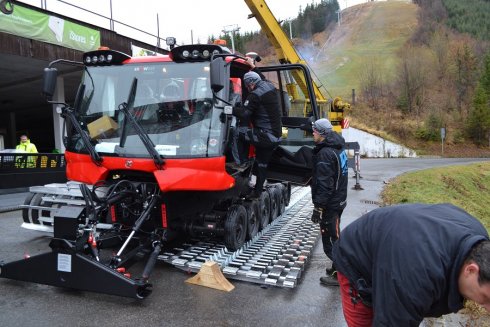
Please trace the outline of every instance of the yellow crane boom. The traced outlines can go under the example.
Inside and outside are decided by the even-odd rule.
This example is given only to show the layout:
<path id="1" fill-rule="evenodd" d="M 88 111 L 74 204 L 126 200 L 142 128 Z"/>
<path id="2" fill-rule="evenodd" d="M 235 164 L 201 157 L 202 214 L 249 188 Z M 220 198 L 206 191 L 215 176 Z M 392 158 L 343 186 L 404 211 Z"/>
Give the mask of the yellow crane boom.
<path id="1" fill-rule="evenodd" d="M 281 27 L 264 0 L 245 0 L 245 1 L 252 13 L 248 18 L 255 18 L 259 23 L 262 29 L 266 34 L 269 40 L 275 49 L 280 63 L 290 63 L 294 64 L 298 63 L 308 65 L 297 53 L 291 41 Z M 305 95 L 309 93 L 306 90 L 306 83 L 302 74 L 298 74 L 294 76 L 299 86 Z M 326 101 L 326 99 L 319 89 L 317 85 L 313 82 L 314 91 L 317 102 Z"/>
<path id="2" fill-rule="evenodd" d="M 264 0 L 244 0 L 251 11 L 249 18 L 255 18 L 271 43 L 274 47 L 280 63 L 284 64 L 288 63 L 293 64 L 302 64 L 307 66 L 307 63 L 300 57 L 290 39 L 283 30 Z M 334 104 L 338 101 L 332 101 L 328 112 L 328 117 L 334 126 L 334 130 L 341 133 L 341 126 L 344 115 L 344 107 L 338 107 Z M 305 75 L 293 72 L 291 72 L 297 84 L 305 96 L 308 96 L 306 85 Z M 314 81 L 312 81 L 316 101 L 320 106 L 327 104 L 327 99 L 321 92 L 319 88 Z M 290 89 L 290 94 L 294 94 Z"/>

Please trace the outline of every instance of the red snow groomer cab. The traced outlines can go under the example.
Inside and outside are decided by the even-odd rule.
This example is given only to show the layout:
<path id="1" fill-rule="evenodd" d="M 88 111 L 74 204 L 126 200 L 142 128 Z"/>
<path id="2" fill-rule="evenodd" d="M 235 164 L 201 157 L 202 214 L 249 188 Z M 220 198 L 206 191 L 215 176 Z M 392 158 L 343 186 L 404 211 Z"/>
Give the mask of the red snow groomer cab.
<path id="1" fill-rule="evenodd" d="M 52 103 L 60 103 L 54 96 L 59 73 L 55 65 L 75 64 L 83 68 L 82 77 L 73 105 L 61 103 L 61 116 L 65 119 L 67 180 L 80 183 L 76 192 L 62 196 L 56 203 L 58 208 L 51 218 L 54 236 L 50 244 L 52 251 L 28 259 L 5 264 L 0 268 L 2 277 L 131 297 L 143 298 L 151 292 L 149 277 L 159 254 L 168 242 L 177 238 L 189 239 L 210 238 L 225 245 L 229 251 L 235 251 L 281 214 L 289 200 L 291 183 L 306 184 L 310 177 L 310 167 L 295 157 L 295 151 L 306 144 L 312 145 L 312 136 L 307 130 L 318 113 L 308 68 L 300 64 L 264 66 L 260 70 L 277 86 L 283 118 L 283 139 L 270 164 L 267 185 L 260 199 L 246 199 L 254 166 L 236 167 L 230 154 L 231 132 L 235 122 L 230 110 L 247 96 L 241 77 L 251 69 L 244 58 L 219 45 L 186 45 L 173 48 L 168 55 L 133 57 L 108 49 L 85 53 L 81 64 L 58 59 L 45 68 L 43 92 Z M 146 260 L 141 278 L 126 277 L 122 272 L 136 258 Z M 299 74 L 307 83 L 296 91 L 304 91 L 303 99 L 288 97 L 288 91 Z M 73 200 L 81 195 L 84 205 L 75 204 Z M 110 254 L 103 255 L 104 249 L 111 249 Z M 249 149 L 252 163 L 254 150 Z M 33 219 L 32 224 L 40 224 L 38 219 Z"/>

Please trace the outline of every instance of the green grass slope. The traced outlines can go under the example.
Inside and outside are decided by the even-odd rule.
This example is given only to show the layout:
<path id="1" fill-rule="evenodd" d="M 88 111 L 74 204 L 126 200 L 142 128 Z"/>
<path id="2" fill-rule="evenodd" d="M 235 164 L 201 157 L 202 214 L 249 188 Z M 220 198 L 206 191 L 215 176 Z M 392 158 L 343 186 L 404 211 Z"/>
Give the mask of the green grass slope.
<path id="1" fill-rule="evenodd" d="M 321 82 L 327 89 L 331 96 L 339 95 L 349 100 L 353 89 L 359 90 L 359 74 L 367 64 L 374 63 L 382 69 L 385 76 L 390 76 L 394 74 L 398 63 L 397 52 L 410 37 L 417 26 L 417 5 L 403 1 L 382 1 L 380 2 L 370 2 L 351 7 L 343 11 L 342 24 L 329 31 L 323 38 L 324 40 L 319 41 L 321 48 L 314 57 L 308 58 L 308 62 Z"/>
<path id="2" fill-rule="evenodd" d="M 437 168 L 408 173 L 397 177 L 383 190 L 382 197 L 385 204 L 412 203 L 420 202 L 425 203 L 451 203 L 464 209 L 481 220 L 485 227 L 490 231 L 490 162 L 484 162 L 461 166 L 457 165 L 453 166 Z"/>

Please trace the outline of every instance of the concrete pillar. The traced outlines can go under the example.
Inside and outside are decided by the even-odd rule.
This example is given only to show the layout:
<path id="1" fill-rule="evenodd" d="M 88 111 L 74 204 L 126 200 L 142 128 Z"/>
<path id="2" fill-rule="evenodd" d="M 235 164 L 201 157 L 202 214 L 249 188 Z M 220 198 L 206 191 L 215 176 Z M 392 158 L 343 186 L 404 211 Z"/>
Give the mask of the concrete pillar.
<path id="1" fill-rule="evenodd" d="M 9 121 L 8 132 L 9 136 L 8 137 L 7 142 L 11 141 L 9 142 L 12 144 L 11 148 L 15 148 L 18 143 L 18 137 L 16 133 L 17 132 L 16 121 L 16 116 L 15 111 L 11 111 L 10 113 L 9 111 Z"/>
<path id="2" fill-rule="evenodd" d="M 63 119 L 60 115 L 62 105 L 53 104 L 52 108 L 53 112 L 53 124 L 55 144 L 55 148 L 59 150 L 62 154 L 66 151 L 63 143 Z M 57 81 L 55 93 L 53 97 L 53 101 L 61 103 L 65 103 L 65 97 L 64 80 L 63 76 L 58 76 Z"/>

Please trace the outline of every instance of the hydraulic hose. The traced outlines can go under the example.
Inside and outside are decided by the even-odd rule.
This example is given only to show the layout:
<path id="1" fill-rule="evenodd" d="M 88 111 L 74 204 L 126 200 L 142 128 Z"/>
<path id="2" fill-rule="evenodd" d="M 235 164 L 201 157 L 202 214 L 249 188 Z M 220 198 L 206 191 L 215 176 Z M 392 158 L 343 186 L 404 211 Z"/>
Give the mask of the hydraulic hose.
<path id="1" fill-rule="evenodd" d="M 151 253 L 149 258 L 145 266 L 142 276 L 142 278 L 146 281 L 148 280 L 151 273 L 154 267 L 161 249 L 161 243 L 156 241 L 153 252 Z"/>

